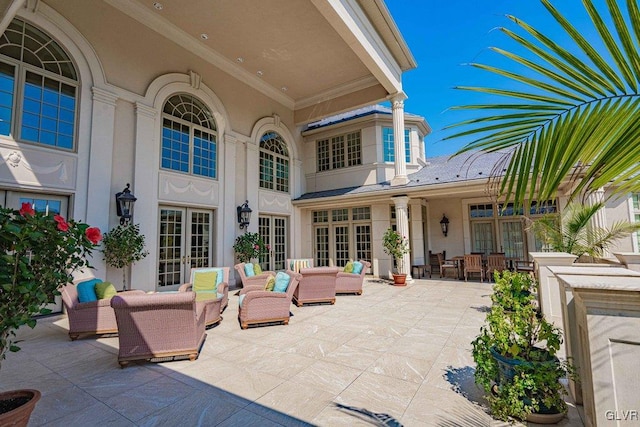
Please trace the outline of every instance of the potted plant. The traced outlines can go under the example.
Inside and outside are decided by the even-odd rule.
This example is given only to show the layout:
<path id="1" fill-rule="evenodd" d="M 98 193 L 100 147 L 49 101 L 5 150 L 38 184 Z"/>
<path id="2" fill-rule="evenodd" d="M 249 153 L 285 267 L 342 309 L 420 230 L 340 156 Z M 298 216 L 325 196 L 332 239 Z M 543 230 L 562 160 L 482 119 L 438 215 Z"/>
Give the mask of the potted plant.
<path id="1" fill-rule="evenodd" d="M 83 267 L 89 267 L 87 258 L 101 239 L 100 230 L 83 223 L 65 219 L 59 215 L 47 215 L 35 211 L 29 203 L 23 203 L 20 211 L 0 207 L 0 363 L 4 360 L 8 351 L 18 351 L 16 332 L 19 327 L 26 325 L 32 328 L 36 325 L 35 315 L 51 313 L 44 305 L 53 301 L 54 297 L 60 294 L 57 288 L 73 280 L 72 272 Z M 26 425 L 40 394 L 34 390 L 22 390 L 13 392 L 0 393 L 0 425 Z"/>
<path id="2" fill-rule="evenodd" d="M 546 320 L 539 311 L 532 290 L 536 288 L 534 280 L 527 274 L 506 271 L 501 274 L 496 271 L 492 297 L 492 305 L 480 334 L 472 343 L 472 353 L 476 365 L 475 380 L 486 392 L 493 416 L 504 421 L 512 419 L 525 420 L 540 423 L 555 423 L 562 419 L 566 413 L 565 390 L 559 379 L 575 375 L 573 367 L 567 361 L 561 361 L 555 356 L 562 342 L 562 332 Z"/>
<path id="3" fill-rule="evenodd" d="M 269 245 L 265 244 L 261 236 L 258 233 L 248 232 L 237 237 L 233 247 L 234 251 L 239 262 L 249 262 L 253 259 L 258 260 L 263 255 L 267 253 L 270 249 Z"/>
<path id="4" fill-rule="evenodd" d="M 406 274 L 404 273 L 404 265 L 403 260 L 405 254 L 409 253 L 409 245 L 407 239 L 391 228 L 388 228 L 383 236 L 383 249 L 385 253 L 393 257 L 395 261 L 397 273 L 393 274 L 395 285 L 404 285 L 406 282 Z"/>
<path id="5" fill-rule="evenodd" d="M 127 224 L 125 225 L 119 225 L 104 235 L 103 240 L 103 248 L 102 250 L 105 262 L 110 266 L 115 268 L 122 269 L 123 279 L 123 290 L 128 290 L 126 274 L 128 267 L 144 258 L 148 255 L 148 251 L 144 251 L 145 243 L 145 237 L 140 233 L 138 224 Z"/>

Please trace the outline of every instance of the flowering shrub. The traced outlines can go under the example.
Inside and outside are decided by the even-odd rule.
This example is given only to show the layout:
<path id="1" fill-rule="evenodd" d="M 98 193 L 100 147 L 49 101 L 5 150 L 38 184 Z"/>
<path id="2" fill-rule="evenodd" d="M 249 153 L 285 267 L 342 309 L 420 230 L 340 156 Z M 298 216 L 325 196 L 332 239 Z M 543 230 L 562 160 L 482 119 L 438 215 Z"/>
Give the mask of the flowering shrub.
<path id="1" fill-rule="evenodd" d="M 266 245 L 258 233 L 246 232 L 248 233 L 238 236 L 233 247 L 237 257 L 240 262 L 247 262 L 254 258 L 260 258 L 260 256 L 267 253 L 270 249 L 269 245 Z"/>
<path id="2" fill-rule="evenodd" d="M 33 316 L 39 314 L 47 314 L 51 311 L 42 307 L 46 304 L 52 302 L 55 296 L 60 294 L 58 290 L 60 286 L 73 280 L 71 272 L 88 265 L 87 258 L 101 239 L 100 229 L 72 220 L 66 220 L 60 215 L 47 215 L 34 211 L 29 203 L 23 203 L 19 211 L 0 207 L 0 362 L 4 359 L 8 350 L 15 351 L 19 350 L 14 341 L 15 332 L 21 325 L 35 326 L 36 322 Z"/>
<path id="3" fill-rule="evenodd" d="M 403 256 L 409 252 L 409 245 L 406 237 L 402 236 L 391 228 L 388 228 L 383 236 L 383 248 L 384 252 L 392 256 L 396 260 L 397 264 L 399 270 L 401 270 L 402 260 Z"/>

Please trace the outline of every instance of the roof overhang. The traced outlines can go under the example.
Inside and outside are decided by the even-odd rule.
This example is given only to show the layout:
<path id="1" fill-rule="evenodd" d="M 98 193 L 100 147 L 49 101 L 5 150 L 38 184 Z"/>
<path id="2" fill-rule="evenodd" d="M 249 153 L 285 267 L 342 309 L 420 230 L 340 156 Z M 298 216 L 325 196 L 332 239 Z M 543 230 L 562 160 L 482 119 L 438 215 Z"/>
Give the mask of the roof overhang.
<path id="1" fill-rule="evenodd" d="M 292 110 L 296 124 L 303 124 L 323 117 L 385 100 L 402 93 L 402 73 L 418 66 L 396 26 L 383 0 L 319 0 L 284 2 L 280 0 L 118 0 L 102 0 L 118 10 L 224 71 Z"/>

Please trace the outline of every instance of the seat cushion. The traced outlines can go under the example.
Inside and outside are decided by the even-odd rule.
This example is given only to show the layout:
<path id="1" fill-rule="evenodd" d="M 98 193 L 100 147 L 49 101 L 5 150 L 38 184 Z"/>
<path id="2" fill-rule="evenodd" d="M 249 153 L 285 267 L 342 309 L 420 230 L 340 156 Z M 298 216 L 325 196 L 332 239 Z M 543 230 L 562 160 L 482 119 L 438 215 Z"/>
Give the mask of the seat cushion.
<path id="1" fill-rule="evenodd" d="M 114 296 L 117 295 L 117 291 L 112 283 L 108 282 L 101 282 L 95 284 L 95 292 L 99 300 L 100 299 L 110 299 Z"/>
<path id="2" fill-rule="evenodd" d="M 193 278 L 192 289 L 195 292 L 199 292 L 203 291 L 207 292 L 216 292 L 218 284 L 217 281 L 218 275 L 219 275 L 217 271 L 199 271 L 194 274 Z"/>
<path id="3" fill-rule="evenodd" d="M 97 295 L 95 291 L 95 285 L 103 281 L 100 279 L 91 279 L 78 283 L 76 288 L 78 296 L 79 303 L 97 301 L 98 299 Z"/>
<path id="4" fill-rule="evenodd" d="M 361 274 L 362 271 L 364 266 L 361 262 L 357 261 L 353 262 L 353 269 L 352 273 L 357 274 Z"/>
<path id="5" fill-rule="evenodd" d="M 279 272 L 276 274 L 275 281 L 275 285 L 273 291 L 283 293 L 287 291 L 289 284 L 290 280 L 290 276 L 287 274 L 283 272 Z"/>
<path id="6" fill-rule="evenodd" d="M 247 294 L 241 294 L 239 297 L 239 307 L 241 307 L 243 302 L 246 295 Z"/>
<path id="7" fill-rule="evenodd" d="M 249 263 L 245 263 L 244 268 L 245 273 L 246 277 L 251 277 L 255 276 L 255 272 L 253 264 Z"/>

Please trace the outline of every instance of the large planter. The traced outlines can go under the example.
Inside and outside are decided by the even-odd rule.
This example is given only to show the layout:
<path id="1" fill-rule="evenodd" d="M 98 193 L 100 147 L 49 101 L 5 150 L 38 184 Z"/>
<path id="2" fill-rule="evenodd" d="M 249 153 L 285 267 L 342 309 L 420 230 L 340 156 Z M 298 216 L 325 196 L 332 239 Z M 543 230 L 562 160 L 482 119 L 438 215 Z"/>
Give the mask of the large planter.
<path id="1" fill-rule="evenodd" d="M 28 389 L 16 390 L 0 393 L 0 426 L 23 427 L 27 426 L 32 412 L 41 396 L 41 394 L 38 390 Z"/>
<path id="2" fill-rule="evenodd" d="M 406 280 L 407 274 L 393 274 L 394 284 L 396 286 L 406 286 Z"/>
<path id="3" fill-rule="evenodd" d="M 499 371 L 499 378 L 495 379 L 498 384 L 512 381 L 516 373 L 517 367 L 522 366 L 534 368 L 541 365 L 555 364 L 560 362 L 556 357 L 550 357 L 548 361 L 536 362 L 525 361 L 506 357 L 497 352 L 492 346 L 490 350 L 493 357 L 497 362 Z M 541 404 L 538 411 L 529 415 L 526 421 L 542 424 L 553 424 L 557 423 L 564 418 L 566 412 L 560 412 L 555 408 L 549 408 Z M 530 400 L 526 398 L 522 400 L 527 404 L 531 404 Z"/>

